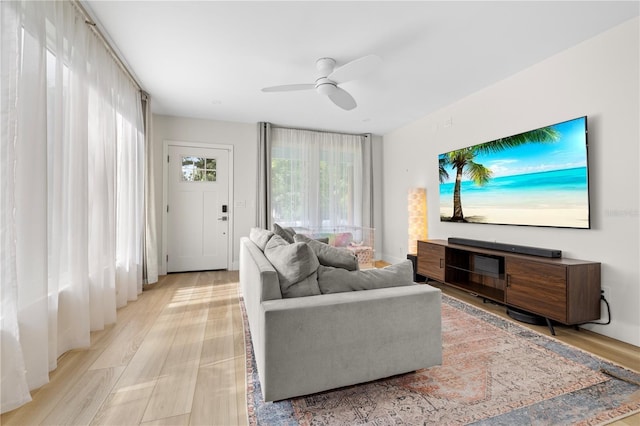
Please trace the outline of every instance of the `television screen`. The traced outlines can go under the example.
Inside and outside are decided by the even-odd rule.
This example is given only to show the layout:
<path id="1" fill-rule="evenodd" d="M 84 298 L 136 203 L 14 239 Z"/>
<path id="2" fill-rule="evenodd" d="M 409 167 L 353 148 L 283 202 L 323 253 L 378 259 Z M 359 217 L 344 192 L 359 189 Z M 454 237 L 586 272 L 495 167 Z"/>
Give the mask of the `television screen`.
<path id="1" fill-rule="evenodd" d="M 587 147 L 587 116 L 574 119 L 488 142 L 456 150 L 439 155 L 440 199 L 440 221 L 576 228 L 590 228 Z"/>

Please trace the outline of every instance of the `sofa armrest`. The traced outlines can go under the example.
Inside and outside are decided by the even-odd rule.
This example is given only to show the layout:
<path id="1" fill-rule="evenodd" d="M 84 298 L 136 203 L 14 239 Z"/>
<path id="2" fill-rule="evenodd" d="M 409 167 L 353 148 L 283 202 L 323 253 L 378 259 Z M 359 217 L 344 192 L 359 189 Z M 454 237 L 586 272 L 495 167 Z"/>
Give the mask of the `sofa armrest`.
<path id="1" fill-rule="evenodd" d="M 241 237 L 240 260 L 240 279 L 243 293 L 246 299 L 248 293 L 256 293 L 260 301 L 282 298 L 278 277 L 275 269 L 265 256 L 258 246 L 246 237 Z M 250 291 L 254 289 L 258 291 Z"/>
<path id="2" fill-rule="evenodd" d="M 266 301 L 262 303 L 264 318 L 262 328 L 264 359 L 259 362 L 258 368 L 262 368 L 262 389 L 265 400 L 272 401 L 369 381 L 436 365 L 441 363 L 441 294 L 439 289 L 426 285 L 406 286 L 288 299 Z"/>

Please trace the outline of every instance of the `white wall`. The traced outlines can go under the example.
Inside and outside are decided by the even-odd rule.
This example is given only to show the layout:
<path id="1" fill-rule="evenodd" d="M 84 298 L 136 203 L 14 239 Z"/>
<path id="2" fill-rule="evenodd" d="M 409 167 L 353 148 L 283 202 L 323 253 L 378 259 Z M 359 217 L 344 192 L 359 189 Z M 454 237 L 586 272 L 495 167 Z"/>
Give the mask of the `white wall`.
<path id="1" fill-rule="evenodd" d="M 640 172 L 639 19 L 636 18 L 451 105 L 388 134 L 383 139 L 384 176 L 383 181 L 383 259 L 394 262 L 405 257 L 407 241 L 406 191 L 411 186 L 427 187 L 429 238 L 436 239 L 458 237 L 561 249 L 564 257 L 602 262 L 602 286 L 609 288 L 613 322 L 607 326 L 587 326 L 596 332 L 640 346 Z M 437 157 L 440 153 L 518 133 L 584 115 L 588 115 L 591 217 L 592 229 L 588 230 L 449 223 L 439 222 L 439 205 Z"/>
<path id="2" fill-rule="evenodd" d="M 162 258 L 162 229 L 163 207 L 162 200 L 163 144 L 165 140 L 176 141 L 234 145 L 234 183 L 233 190 L 234 206 L 230 206 L 230 213 L 233 217 L 233 264 L 230 269 L 238 269 L 239 247 L 238 242 L 241 236 L 248 236 L 250 228 L 255 225 L 257 145 L 257 123 L 239 123 L 153 115 L 153 137 L 155 144 L 155 179 L 157 224 L 158 239 L 159 265 L 165 265 L 160 271 L 166 274 L 166 266 Z M 245 207 L 235 207 L 244 201 Z"/>

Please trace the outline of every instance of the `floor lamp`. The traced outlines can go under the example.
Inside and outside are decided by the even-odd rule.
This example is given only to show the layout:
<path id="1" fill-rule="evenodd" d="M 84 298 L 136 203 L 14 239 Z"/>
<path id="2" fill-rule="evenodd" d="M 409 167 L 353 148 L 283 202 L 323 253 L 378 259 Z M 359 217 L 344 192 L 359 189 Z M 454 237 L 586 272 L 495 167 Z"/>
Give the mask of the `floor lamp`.
<path id="1" fill-rule="evenodd" d="M 408 251 L 407 258 L 413 263 L 413 282 L 425 282 L 427 278 L 417 273 L 417 241 L 427 239 L 427 215 L 426 192 L 426 188 L 411 188 L 408 192 Z"/>
<path id="2" fill-rule="evenodd" d="M 426 192 L 426 188 L 411 188 L 408 192 L 408 254 L 417 254 L 417 241 L 427 239 L 427 215 Z"/>

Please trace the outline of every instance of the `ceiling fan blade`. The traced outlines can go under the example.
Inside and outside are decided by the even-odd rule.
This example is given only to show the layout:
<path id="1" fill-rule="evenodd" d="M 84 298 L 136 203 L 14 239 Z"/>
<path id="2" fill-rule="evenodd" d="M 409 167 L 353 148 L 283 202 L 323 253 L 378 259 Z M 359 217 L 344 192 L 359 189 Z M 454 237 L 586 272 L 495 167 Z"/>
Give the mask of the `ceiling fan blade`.
<path id="1" fill-rule="evenodd" d="M 262 92 L 283 92 L 290 91 L 309 90 L 315 88 L 315 84 L 311 83 L 312 84 L 294 84 L 277 86 L 267 87 L 262 89 Z"/>
<path id="2" fill-rule="evenodd" d="M 375 55 L 368 55 L 350 62 L 336 69 L 327 78 L 338 83 L 342 83 L 348 81 L 358 78 L 372 71 L 382 63 L 382 59 Z"/>
<path id="3" fill-rule="evenodd" d="M 337 90 L 327 96 L 332 100 L 334 104 L 335 104 L 341 108 L 348 111 L 353 109 L 357 106 L 356 102 L 352 96 L 342 88 L 336 87 Z"/>

